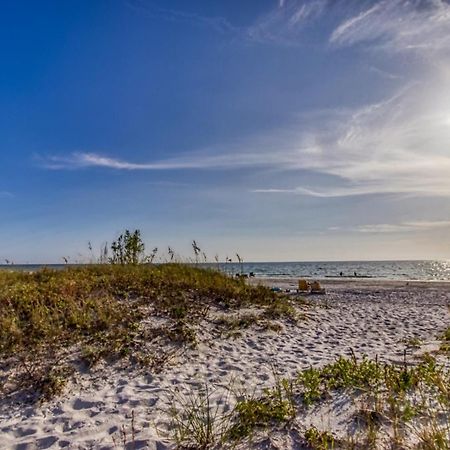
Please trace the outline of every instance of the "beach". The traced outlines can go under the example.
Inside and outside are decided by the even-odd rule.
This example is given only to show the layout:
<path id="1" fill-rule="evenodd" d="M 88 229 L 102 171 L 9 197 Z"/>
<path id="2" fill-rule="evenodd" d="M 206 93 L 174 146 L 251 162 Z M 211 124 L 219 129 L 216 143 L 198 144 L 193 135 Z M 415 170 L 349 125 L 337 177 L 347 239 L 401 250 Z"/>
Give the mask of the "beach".
<path id="1" fill-rule="evenodd" d="M 325 295 L 303 295 L 303 300 L 296 305 L 296 318 L 272 317 L 269 323 L 255 319 L 261 311 L 257 306 L 224 312 L 211 308 L 201 321 L 195 324 L 197 345 L 172 349 L 169 356 L 156 367 L 147 368 L 120 361 L 112 363 L 101 361 L 92 368 L 81 368 L 72 374 L 62 393 L 46 402 L 31 403 L 13 395 L 0 399 L 0 447 L 6 449 L 66 448 L 81 449 L 134 448 L 165 449 L 176 448 L 173 437 L 173 408 L 189 404 L 189 400 L 207 390 L 210 403 L 218 414 L 227 412 L 243 392 L 252 392 L 256 395 L 275 385 L 279 379 L 293 377 L 301 370 L 324 367 L 342 357 L 360 360 L 365 357 L 378 362 L 410 367 L 417 364 L 425 354 L 435 355 L 440 364 L 448 365 L 448 356 L 439 352 L 442 334 L 449 327 L 450 283 L 331 279 L 319 281 L 326 291 Z M 312 409 L 300 410 L 289 427 L 259 430 L 244 442 L 234 444 L 235 448 L 313 448 L 305 446 L 304 430 L 313 426 L 320 430 L 327 430 L 338 436 L 347 436 L 356 405 L 338 396 L 324 402 Z M 293 278 L 250 279 L 247 283 L 294 290 L 297 286 L 297 279 Z M 227 320 L 233 324 L 226 333 L 218 324 Z M 67 359 L 74 357 L 69 350 L 64 354 Z M 238 320 L 251 317 L 252 323 Z M 222 442 L 217 448 L 227 447 Z M 3 380 L 7 371 L 3 368 Z"/>
<path id="2" fill-rule="evenodd" d="M 0 450 L 450 450 L 450 0 L 165 0 L 17 1 L 1 1 L 0 164 Z"/>

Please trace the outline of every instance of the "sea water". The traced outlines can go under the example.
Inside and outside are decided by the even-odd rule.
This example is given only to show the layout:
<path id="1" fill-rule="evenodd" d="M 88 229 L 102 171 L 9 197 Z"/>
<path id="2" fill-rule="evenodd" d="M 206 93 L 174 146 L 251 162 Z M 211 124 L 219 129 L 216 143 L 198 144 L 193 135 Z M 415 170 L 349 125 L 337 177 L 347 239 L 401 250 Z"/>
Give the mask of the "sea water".
<path id="1" fill-rule="evenodd" d="M 283 277 L 326 278 L 367 278 L 395 280 L 450 281 L 450 261 L 344 261 L 322 262 L 260 262 L 256 263 L 248 262 L 242 264 L 234 263 L 220 263 L 220 269 L 228 273 L 252 272 L 258 277 Z"/>
<path id="2" fill-rule="evenodd" d="M 417 261 L 345 261 L 323 262 L 244 262 L 240 265 L 236 262 L 200 264 L 200 266 L 218 269 L 226 273 L 233 275 L 237 273 L 248 273 L 253 272 L 256 277 L 282 277 L 327 278 L 367 278 L 393 280 L 449 281 L 450 281 L 450 261 L 439 261 L 419 260 Z M 35 271 L 45 267 L 56 269 L 61 269 L 68 266 L 56 264 L 57 265 L 0 265 L 0 269 Z"/>

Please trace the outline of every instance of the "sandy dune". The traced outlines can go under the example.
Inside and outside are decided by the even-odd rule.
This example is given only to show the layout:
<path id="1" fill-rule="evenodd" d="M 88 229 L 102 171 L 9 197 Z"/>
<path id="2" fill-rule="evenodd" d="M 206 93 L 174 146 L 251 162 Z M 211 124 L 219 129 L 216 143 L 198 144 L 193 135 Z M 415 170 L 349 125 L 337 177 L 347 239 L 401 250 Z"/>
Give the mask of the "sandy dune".
<path id="1" fill-rule="evenodd" d="M 294 375 L 298 370 L 331 362 L 339 355 L 349 355 L 352 350 L 359 357 L 366 355 L 388 361 L 403 361 L 405 350 L 408 362 L 413 362 L 415 353 L 437 349 L 437 337 L 449 325 L 450 283 L 419 283 L 329 280 L 324 282 L 327 292 L 325 296 L 308 296 L 310 305 L 300 310 L 303 317 L 297 324 L 282 320 L 280 332 L 262 330 L 255 326 L 241 331 L 241 335 L 232 337 L 220 336 L 214 322 L 214 313 L 198 326 L 199 344 L 195 349 L 180 350 L 159 373 L 102 364 L 88 372 L 75 374 L 62 396 L 42 405 L 31 405 L 4 399 L 0 401 L 0 449 L 36 449 L 53 448 L 93 449 L 122 448 L 123 441 L 134 442 L 128 448 L 166 449 L 174 447 L 166 433 L 170 420 L 168 410 L 173 403 L 207 385 L 212 389 L 213 402 L 224 403 L 224 387 L 234 386 L 238 389 L 259 389 L 274 383 L 274 372 L 283 375 Z M 251 281 L 284 288 L 295 287 L 296 280 L 266 280 Z M 291 434 L 279 438 L 279 448 L 295 448 L 296 436 Z M 344 426 L 335 421 L 329 425 L 337 428 Z M 327 422 L 326 413 L 316 420 Z M 410 345 L 414 343 L 420 342 L 420 348 Z M 345 410 L 340 420 L 345 422 Z"/>

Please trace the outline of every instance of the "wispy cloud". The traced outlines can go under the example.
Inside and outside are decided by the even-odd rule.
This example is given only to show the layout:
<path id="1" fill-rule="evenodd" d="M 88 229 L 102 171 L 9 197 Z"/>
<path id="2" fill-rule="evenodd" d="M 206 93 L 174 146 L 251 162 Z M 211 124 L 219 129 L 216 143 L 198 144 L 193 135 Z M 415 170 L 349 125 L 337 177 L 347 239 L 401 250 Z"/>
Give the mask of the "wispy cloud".
<path id="1" fill-rule="evenodd" d="M 212 154 L 204 152 L 193 154 L 186 156 L 148 163 L 135 163 L 109 157 L 94 153 L 76 152 L 68 156 L 50 156 L 43 158 L 39 158 L 41 166 L 48 169 L 58 170 L 71 169 L 79 169 L 96 167 L 117 170 L 133 171 L 138 170 L 150 171 L 167 170 L 212 169 L 234 169 L 242 167 L 247 167 L 264 166 L 281 162 L 274 156 L 248 153 L 244 154 Z"/>
<path id="2" fill-rule="evenodd" d="M 389 72 L 385 70 L 379 68 L 375 66 L 368 66 L 368 70 L 378 75 L 383 78 L 391 80 L 398 80 L 404 78 L 402 75 L 394 73 Z"/>
<path id="3" fill-rule="evenodd" d="M 448 0 L 279 0 L 278 5 L 258 18 L 246 28 L 239 30 L 241 36 L 256 42 L 265 43 L 270 42 L 279 44 L 296 45 L 304 43 L 305 36 L 303 32 L 308 25 L 315 24 L 317 19 L 323 19 L 316 29 L 317 38 L 334 46 L 348 46 L 363 43 L 391 51 L 417 51 L 428 52 L 436 50 L 448 51 L 450 42 L 450 6 Z"/>
<path id="4" fill-rule="evenodd" d="M 279 2 L 279 7 L 273 9 L 255 20 L 255 22 L 247 27 L 242 34 L 245 38 L 255 42 L 264 43 L 268 42 L 289 45 L 297 45 L 302 43 L 301 34 L 305 26 L 319 17 L 325 9 L 327 5 L 327 0 L 312 0 L 308 1 L 298 0 L 286 0 Z"/>
<path id="5" fill-rule="evenodd" d="M 380 0 L 375 4 L 352 16 L 347 18 L 335 28 L 330 37 L 330 43 L 341 46 L 358 44 L 363 42 L 375 44 L 382 48 L 393 51 L 407 51 L 411 50 L 424 51 L 443 50 L 448 51 L 450 42 L 450 6 L 446 0 L 428 0 L 418 1 L 396 0 Z"/>
<path id="6" fill-rule="evenodd" d="M 384 101 L 349 111 L 326 112 L 308 131 L 308 140 L 300 135 L 298 139 L 297 161 L 292 161 L 293 167 L 301 168 L 338 177 L 342 182 L 324 186 L 298 186 L 287 189 L 272 185 L 255 191 L 262 193 L 280 193 L 306 195 L 321 197 L 337 197 L 357 195 L 398 193 L 406 194 L 450 196 L 450 112 L 448 108 L 450 97 L 443 94 L 442 86 L 450 86 L 450 79 L 444 75 L 444 79 L 432 79 L 428 84 L 412 85 Z M 313 149 L 304 146 L 308 141 L 314 143 Z"/>
<path id="7" fill-rule="evenodd" d="M 196 26 L 206 27 L 221 34 L 229 35 L 234 39 L 262 43 L 273 43 L 285 45 L 296 45 L 300 43 L 299 36 L 304 26 L 322 14 L 329 0 L 279 0 L 278 4 L 246 26 L 237 26 L 224 17 L 217 17 L 188 12 L 182 10 L 161 8 L 145 0 L 127 0 L 126 5 L 138 13 L 150 18 L 161 19 L 171 22 L 186 23 Z"/>
<path id="8" fill-rule="evenodd" d="M 426 84 L 408 86 L 385 100 L 354 109 L 329 110 L 303 117 L 301 121 L 286 128 L 243 139 L 236 145 L 221 144 L 213 148 L 158 161 L 133 162 L 94 153 L 79 152 L 66 156 L 50 156 L 41 160 L 41 165 L 50 169 L 80 169 L 92 167 L 116 170 L 205 170 L 212 169 L 233 170 L 241 168 L 268 169 L 298 173 L 298 186 L 289 187 L 272 185 L 255 188 L 254 192 L 270 194 L 294 194 L 318 197 L 338 197 L 377 194 L 402 194 L 450 196 L 450 109 L 450 93 L 435 86 L 450 86 L 450 76 L 445 75 L 443 79 L 435 79 Z M 306 172 L 329 176 L 328 183 L 302 185 L 302 175 Z"/>
<path id="9" fill-rule="evenodd" d="M 298 182 L 289 186 L 282 185 L 283 176 L 278 184 L 263 182 L 252 191 L 259 194 L 305 195 L 319 198 L 382 194 L 394 194 L 450 196 L 450 65 L 447 58 L 435 58 L 432 68 L 421 69 L 422 76 L 413 81 L 408 73 L 398 73 L 399 65 L 392 71 L 369 63 L 368 69 L 394 81 L 401 78 L 404 86 L 395 93 L 380 101 L 353 108 L 338 108 L 304 113 L 298 121 L 283 128 L 240 139 L 239 143 L 231 145 L 221 144 L 189 154 L 180 149 L 178 156 L 160 160 L 133 161 L 98 152 L 80 152 L 67 155 L 52 155 L 41 160 L 41 165 L 53 170 L 97 168 L 128 171 L 143 170 L 207 170 L 212 169 L 231 170 L 246 168 L 294 172 L 298 174 Z M 330 40 L 333 46 L 344 46 L 367 42 L 388 50 L 424 48 L 445 50 L 445 45 L 450 46 L 450 5 L 442 0 L 407 1 L 399 0 L 381 0 L 377 2 L 349 2 L 343 13 L 346 17 L 332 32 Z M 336 8 L 343 2 L 284 0 L 274 4 L 274 8 L 245 31 L 248 38 L 256 40 L 290 40 L 309 22 L 323 16 L 330 8 Z M 167 10 L 156 10 L 170 20 L 192 20 L 222 30 L 233 30 L 233 26 L 222 20 Z M 319 175 L 316 183 L 303 181 L 304 172 Z M 324 176 L 328 177 L 326 183 L 322 183 Z"/>
<path id="10" fill-rule="evenodd" d="M 68 156 L 50 156 L 46 158 L 40 158 L 42 166 L 52 170 L 69 169 L 80 169 L 93 167 L 97 167 L 110 169 L 131 171 L 136 170 L 161 170 L 185 168 L 189 168 L 186 164 L 176 163 L 134 163 L 101 155 L 95 153 L 75 152 Z"/>
<path id="11" fill-rule="evenodd" d="M 6 191 L 0 191 L 0 198 L 13 198 L 14 196 L 15 195 L 10 192 Z"/>
<path id="12" fill-rule="evenodd" d="M 389 224 L 384 223 L 380 224 L 375 224 L 361 225 L 346 231 L 354 231 L 362 233 L 394 233 L 413 232 L 428 231 L 433 229 L 450 228 L 450 221 L 443 220 L 441 221 L 418 221 Z M 343 231 L 340 229 L 335 229 L 335 231 Z"/>
<path id="13" fill-rule="evenodd" d="M 146 0 L 127 0 L 126 5 L 138 13 L 150 18 L 160 19 L 172 22 L 185 23 L 209 28 L 216 32 L 244 40 L 261 43 L 272 43 L 291 46 L 304 44 L 304 28 L 326 15 L 327 20 L 322 23 L 323 29 L 319 30 L 325 43 L 327 40 L 334 46 L 348 46 L 364 42 L 373 44 L 386 49 L 401 51 L 414 49 L 419 50 L 448 49 L 450 41 L 450 8 L 447 0 L 380 0 L 376 1 L 352 0 L 281 0 L 265 13 L 246 26 L 237 26 L 225 17 L 204 15 L 177 9 L 161 8 Z M 330 29 L 337 16 L 342 18 L 338 25 Z"/>
<path id="14" fill-rule="evenodd" d="M 316 189 L 312 189 L 300 186 L 292 189 L 279 189 L 275 188 L 259 189 L 254 189 L 250 191 L 254 193 L 277 194 L 290 194 L 315 197 L 320 198 L 328 198 L 351 197 L 367 195 L 393 194 L 404 193 L 414 194 L 418 192 L 416 188 L 407 189 L 403 187 L 400 189 L 395 189 L 390 187 L 376 186 L 372 188 L 362 185 L 356 185 L 346 188 L 342 188 Z"/>
<path id="15" fill-rule="evenodd" d="M 236 33 L 240 31 L 240 28 L 233 25 L 225 17 L 219 17 L 207 16 L 195 13 L 190 13 L 180 10 L 169 9 L 157 7 L 150 2 L 148 2 L 141 0 L 128 0 L 126 3 L 131 9 L 150 18 L 161 19 L 172 22 L 185 22 L 210 28 L 219 33 Z"/>

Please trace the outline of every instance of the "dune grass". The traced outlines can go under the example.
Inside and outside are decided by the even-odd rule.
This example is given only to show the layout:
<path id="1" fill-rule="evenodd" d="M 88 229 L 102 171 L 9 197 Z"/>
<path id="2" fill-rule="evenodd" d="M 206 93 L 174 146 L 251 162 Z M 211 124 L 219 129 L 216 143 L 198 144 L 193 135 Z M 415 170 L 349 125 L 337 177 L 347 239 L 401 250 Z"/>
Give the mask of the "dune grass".
<path id="1" fill-rule="evenodd" d="M 442 336 L 441 350 L 443 353 L 447 353 L 450 357 L 450 327 L 446 329 Z"/>
<path id="2" fill-rule="evenodd" d="M 434 450 L 450 448 L 450 371 L 430 357 L 415 366 L 411 366 L 381 363 L 376 360 L 339 357 L 335 362 L 322 367 L 304 370 L 292 379 L 276 378 L 275 387 L 263 389 L 261 394 L 240 392 L 238 397 L 223 416 L 218 415 L 208 396 L 212 389 L 206 390 L 202 397 L 202 409 L 194 401 L 181 402 L 181 411 L 176 411 L 176 420 L 172 420 L 172 429 L 175 440 L 181 448 L 221 448 L 226 444 L 250 443 L 257 433 L 268 434 L 297 428 L 305 449 L 314 450 L 341 449 L 389 449 Z M 346 397 L 352 405 L 353 417 L 346 434 L 338 436 L 328 429 L 319 429 L 314 426 L 303 427 L 300 419 L 310 414 L 319 414 L 320 407 L 330 402 L 337 395 Z M 209 439 L 200 441 L 198 437 L 207 435 Z M 195 427 L 192 426 L 192 417 L 195 417 Z"/>
<path id="3" fill-rule="evenodd" d="M 143 316 L 142 307 L 151 306 L 154 313 L 176 319 L 191 318 L 204 314 L 206 309 L 212 305 L 225 309 L 254 305 L 264 306 L 273 304 L 277 297 L 266 288 L 249 286 L 242 280 L 230 278 L 218 272 L 177 264 L 156 265 L 107 265 L 91 266 L 61 270 L 41 270 L 35 273 L 11 272 L 0 272 L 0 354 L 11 354 L 18 351 L 35 349 L 50 342 L 54 345 L 63 346 L 89 337 L 103 339 L 105 334 L 112 333 L 116 336 L 133 331 Z"/>
<path id="4" fill-rule="evenodd" d="M 157 349 L 168 344 L 173 346 L 196 345 L 200 324 L 208 315 L 211 308 L 224 313 L 254 306 L 275 315 L 292 314 L 291 309 L 282 307 L 280 296 L 261 286 L 250 286 L 242 279 L 231 278 L 217 271 L 183 264 L 108 265 L 104 264 L 54 270 L 44 269 L 33 273 L 0 271 L 0 391 L 7 383 L 1 373 L 11 372 L 11 366 L 19 375 L 20 383 L 42 387 L 41 391 L 56 392 L 63 386 L 62 375 L 71 372 L 70 367 L 56 369 L 65 350 L 72 354 L 78 352 L 89 367 L 103 359 L 112 360 L 128 356 L 135 362 L 160 367 L 172 356 Z M 144 353 L 150 342 L 156 347 L 152 353 Z M 159 325 L 153 325 L 154 319 L 160 319 Z"/>

